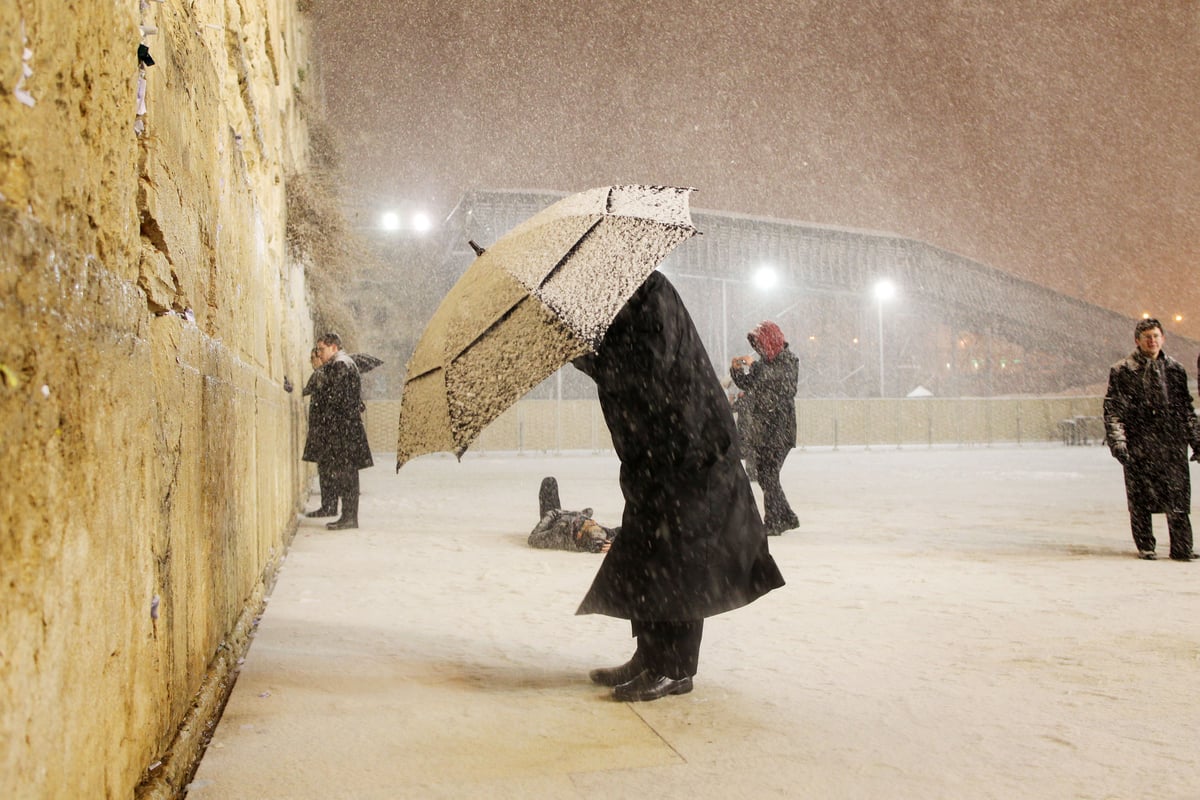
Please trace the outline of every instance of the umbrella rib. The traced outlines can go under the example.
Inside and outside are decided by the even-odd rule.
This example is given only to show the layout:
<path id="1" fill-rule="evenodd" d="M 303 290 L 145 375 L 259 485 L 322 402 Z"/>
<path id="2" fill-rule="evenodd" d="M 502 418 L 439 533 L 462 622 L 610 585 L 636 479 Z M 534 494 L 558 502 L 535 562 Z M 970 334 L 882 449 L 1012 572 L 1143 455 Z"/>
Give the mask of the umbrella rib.
<path id="1" fill-rule="evenodd" d="M 562 257 L 546 274 L 536 288 L 540 289 L 544 285 L 569 262 L 582 245 L 586 242 L 605 217 L 600 217 L 585 231 L 581 234 L 574 244 Z"/>
<path id="2" fill-rule="evenodd" d="M 539 299 L 527 294 L 519 301 L 507 310 L 474 338 L 461 348 L 458 353 L 448 360 L 452 362 L 465 353 L 466 353 L 498 326 L 508 320 L 520 305 L 527 300 L 532 299 Z M 434 369 L 441 368 L 446 367 L 435 367 Z"/>

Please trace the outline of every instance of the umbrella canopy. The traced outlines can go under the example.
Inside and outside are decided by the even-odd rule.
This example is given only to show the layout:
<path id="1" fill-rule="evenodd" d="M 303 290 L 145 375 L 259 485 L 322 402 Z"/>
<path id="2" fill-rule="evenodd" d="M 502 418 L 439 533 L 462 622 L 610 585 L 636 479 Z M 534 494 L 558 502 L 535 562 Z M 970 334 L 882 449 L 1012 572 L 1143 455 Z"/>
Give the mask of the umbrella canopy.
<path id="1" fill-rule="evenodd" d="M 371 355 L 363 353 L 354 353 L 349 356 L 355 363 L 360 373 L 365 373 L 370 371 L 384 363 L 381 359 Z"/>
<path id="2" fill-rule="evenodd" d="M 597 188 L 562 199 L 510 231 L 479 255 L 443 300 L 425 330 L 409 362 L 400 415 L 396 469 L 417 455 L 450 450 L 460 456 L 486 425 L 553 372 L 571 360 L 594 349 L 625 302 L 673 248 L 696 233 L 687 204 L 692 189 L 635 185 Z"/>

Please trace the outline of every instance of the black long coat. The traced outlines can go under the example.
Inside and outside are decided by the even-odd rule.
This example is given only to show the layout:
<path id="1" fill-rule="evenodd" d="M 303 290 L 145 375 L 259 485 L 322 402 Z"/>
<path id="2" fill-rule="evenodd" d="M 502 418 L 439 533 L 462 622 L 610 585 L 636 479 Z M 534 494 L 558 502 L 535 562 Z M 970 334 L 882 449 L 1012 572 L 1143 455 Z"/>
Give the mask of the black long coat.
<path id="1" fill-rule="evenodd" d="M 331 469 L 362 469 L 374 466 L 362 418 L 361 379 L 357 366 L 349 356 L 340 351 L 337 355 L 319 369 L 310 383 L 313 387 L 309 418 L 309 432 L 302 460 L 313 461 Z"/>
<path id="2" fill-rule="evenodd" d="M 1160 352 L 1157 361 L 1165 378 L 1165 384 L 1152 374 L 1150 359 L 1137 351 L 1111 367 L 1104 408 L 1107 441 L 1111 449 L 1123 442 L 1129 451 L 1129 459 L 1123 470 L 1129 507 L 1157 513 L 1188 510 L 1190 503 L 1190 471 L 1188 461 L 1188 445 L 1200 449 L 1200 427 L 1197 423 L 1185 368 L 1177 361 Z"/>
<path id="3" fill-rule="evenodd" d="M 741 465 L 734 422 L 728 402 L 683 302 L 666 278 L 655 271 L 616 316 L 596 354 L 579 358 L 573 363 L 597 382 L 600 403 L 621 465 L 620 481 L 625 500 L 621 527 L 577 613 L 597 613 L 640 621 L 696 621 L 749 603 L 785 582 L 768 550 L 767 539 L 748 480 Z"/>
<path id="4" fill-rule="evenodd" d="M 322 387 L 326 377 L 323 364 L 315 369 L 302 391 L 302 396 L 310 396 L 310 402 L 308 420 L 308 426 L 302 460 L 309 462 L 317 462 L 319 453 L 322 449 L 323 436 L 318 427 L 322 414 L 320 406 L 321 402 L 321 395 L 316 391 Z"/>

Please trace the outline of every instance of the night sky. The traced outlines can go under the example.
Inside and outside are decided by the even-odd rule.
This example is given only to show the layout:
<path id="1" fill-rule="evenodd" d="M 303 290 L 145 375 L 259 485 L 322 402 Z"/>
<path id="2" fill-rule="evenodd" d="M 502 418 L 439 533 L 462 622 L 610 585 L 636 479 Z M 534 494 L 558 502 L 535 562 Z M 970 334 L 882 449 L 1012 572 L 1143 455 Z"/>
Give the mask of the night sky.
<path id="1" fill-rule="evenodd" d="M 891 232 L 920 239 L 1133 317 L 1147 310 L 1187 336 L 1200 338 L 1200 43 L 1200 2 L 1082 0 L 766 2 L 648 2 L 637 0 L 475 2 L 370 0 L 352 3 L 317 2 L 317 58 L 328 111 L 346 146 L 347 193 L 363 209 L 425 210 L 437 221 L 470 189 L 522 188 L 573 191 L 622 181 L 697 186 L 696 208 Z"/>

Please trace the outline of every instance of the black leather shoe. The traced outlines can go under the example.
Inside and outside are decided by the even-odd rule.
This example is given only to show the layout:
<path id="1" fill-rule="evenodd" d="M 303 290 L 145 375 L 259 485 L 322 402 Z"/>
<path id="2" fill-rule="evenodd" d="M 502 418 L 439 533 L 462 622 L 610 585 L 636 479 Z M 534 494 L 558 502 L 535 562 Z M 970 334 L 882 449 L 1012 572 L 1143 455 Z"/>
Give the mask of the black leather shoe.
<path id="1" fill-rule="evenodd" d="M 1186 555 L 1180 556 L 1176 556 L 1174 555 L 1170 556 L 1171 560 L 1184 561 L 1191 561 L 1195 560 L 1200 559 L 1200 554 L 1194 553 L 1196 552 L 1191 552 Z"/>
<path id="2" fill-rule="evenodd" d="M 589 673 L 589 678 L 593 683 L 604 686 L 613 687 L 623 684 L 637 677 L 642 670 L 639 660 L 635 657 L 619 667 L 593 669 Z"/>
<path id="3" fill-rule="evenodd" d="M 312 518 L 336 516 L 337 514 L 337 509 L 332 509 L 318 508 L 318 509 L 305 513 L 304 517 Z"/>
<path id="4" fill-rule="evenodd" d="M 675 679 L 659 675 L 653 675 L 648 671 L 644 671 L 635 678 L 614 688 L 613 698 L 618 701 L 628 702 L 637 701 L 652 701 L 668 695 L 683 694 L 693 691 L 693 682 L 691 677 Z"/>
<path id="5" fill-rule="evenodd" d="M 1138 550 L 1138 558 L 1144 560 L 1156 560 L 1157 556 L 1154 550 Z"/>
<path id="6" fill-rule="evenodd" d="M 326 524 L 327 529 L 331 530 L 358 529 L 358 523 L 356 518 L 342 518 Z"/>

